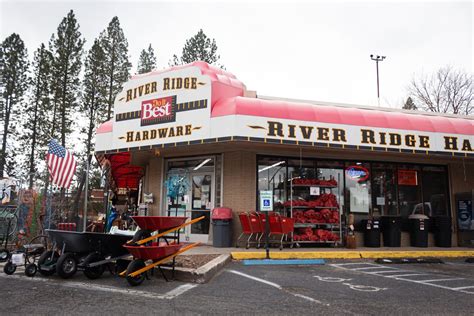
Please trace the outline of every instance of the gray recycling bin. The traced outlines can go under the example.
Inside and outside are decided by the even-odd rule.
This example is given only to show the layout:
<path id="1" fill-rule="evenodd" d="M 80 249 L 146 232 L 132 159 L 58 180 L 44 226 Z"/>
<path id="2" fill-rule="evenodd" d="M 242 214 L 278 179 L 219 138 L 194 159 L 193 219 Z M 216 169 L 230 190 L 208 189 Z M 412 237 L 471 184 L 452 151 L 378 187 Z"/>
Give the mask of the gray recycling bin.
<path id="1" fill-rule="evenodd" d="M 222 208 L 216 208 L 212 210 L 211 217 L 213 229 L 213 247 L 232 247 L 232 210 L 229 208 L 220 207 Z"/>

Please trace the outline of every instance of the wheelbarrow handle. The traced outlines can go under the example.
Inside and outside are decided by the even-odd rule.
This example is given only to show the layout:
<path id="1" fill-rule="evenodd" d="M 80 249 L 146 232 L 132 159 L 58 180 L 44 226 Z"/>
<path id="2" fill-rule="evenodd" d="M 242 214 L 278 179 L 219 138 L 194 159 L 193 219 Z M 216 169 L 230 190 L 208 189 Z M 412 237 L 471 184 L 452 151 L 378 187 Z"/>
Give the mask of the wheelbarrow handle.
<path id="1" fill-rule="evenodd" d="M 142 268 L 127 275 L 126 274 L 126 270 L 121 272 L 118 276 L 127 276 L 134 277 L 139 275 L 157 266 L 170 260 L 180 254 L 186 251 L 199 245 L 200 243 L 198 242 L 194 243 L 182 248 L 177 252 L 162 259 L 158 261 L 152 263 Z"/>
<path id="2" fill-rule="evenodd" d="M 200 221 L 206 217 L 204 216 L 202 216 L 200 217 L 185 223 L 181 225 L 170 229 L 166 231 L 138 241 L 136 243 L 137 245 L 141 245 L 153 240 L 155 240 L 163 236 L 173 232 L 182 228 L 188 225 L 190 225 Z M 133 241 L 128 241 L 127 244 L 131 244 L 132 242 Z"/>

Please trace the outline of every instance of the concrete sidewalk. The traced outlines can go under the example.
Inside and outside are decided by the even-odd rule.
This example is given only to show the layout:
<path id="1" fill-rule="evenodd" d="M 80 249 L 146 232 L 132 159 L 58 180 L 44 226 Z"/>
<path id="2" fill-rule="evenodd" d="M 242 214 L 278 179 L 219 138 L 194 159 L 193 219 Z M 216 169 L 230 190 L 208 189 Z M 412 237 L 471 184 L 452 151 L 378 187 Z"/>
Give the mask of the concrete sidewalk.
<path id="1" fill-rule="evenodd" d="M 428 257 L 453 258 L 474 257 L 474 248 L 468 248 L 457 247 L 449 248 L 443 248 L 433 247 L 427 248 L 405 247 L 390 248 L 388 247 L 382 247 L 378 248 L 359 248 L 355 249 L 337 248 L 284 248 L 282 251 L 277 248 L 270 248 L 270 258 L 275 259 L 357 259 L 391 258 L 424 258 Z M 255 259 L 264 259 L 266 255 L 265 249 L 261 249 L 230 248 L 218 248 L 207 245 L 201 245 L 190 250 L 185 253 L 189 255 L 196 254 L 230 254 L 234 260 Z"/>

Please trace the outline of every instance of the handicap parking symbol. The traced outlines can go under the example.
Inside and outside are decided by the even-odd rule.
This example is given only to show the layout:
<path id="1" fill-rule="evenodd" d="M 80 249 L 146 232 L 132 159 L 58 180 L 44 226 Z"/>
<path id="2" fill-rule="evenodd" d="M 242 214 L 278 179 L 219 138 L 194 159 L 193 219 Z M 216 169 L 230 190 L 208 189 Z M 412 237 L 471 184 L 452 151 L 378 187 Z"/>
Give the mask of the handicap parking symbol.
<path id="1" fill-rule="evenodd" d="M 268 199 L 264 199 L 263 201 L 263 205 L 267 207 L 270 206 L 270 200 Z"/>

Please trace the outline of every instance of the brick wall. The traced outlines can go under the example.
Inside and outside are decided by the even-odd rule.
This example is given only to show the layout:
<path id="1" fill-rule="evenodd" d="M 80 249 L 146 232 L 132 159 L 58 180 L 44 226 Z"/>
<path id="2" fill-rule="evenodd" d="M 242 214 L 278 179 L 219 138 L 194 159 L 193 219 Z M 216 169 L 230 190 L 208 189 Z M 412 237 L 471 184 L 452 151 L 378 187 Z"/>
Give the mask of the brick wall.
<path id="1" fill-rule="evenodd" d="M 161 215 L 160 212 L 162 204 L 161 196 L 162 194 L 162 170 L 163 158 L 151 158 L 147 167 L 147 175 L 145 180 L 144 193 L 153 193 L 154 199 L 153 204 L 150 204 L 149 207 L 148 214 L 156 216 Z"/>
<path id="2" fill-rule="evenodd" d="M 256 202 L 256 154 L 251 152 L 241 151 L 236 151 L 234 152 L 227 152 L 224 154 L 223 177 L 223 206 L 231 208 L 234 214 L 233 217 L 233 239 L 236 240 L 241 231 L 240 223 L 237 214 L 244 211 L 255 210 Z"/>

